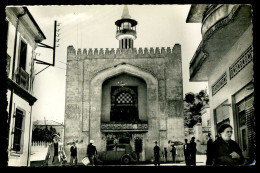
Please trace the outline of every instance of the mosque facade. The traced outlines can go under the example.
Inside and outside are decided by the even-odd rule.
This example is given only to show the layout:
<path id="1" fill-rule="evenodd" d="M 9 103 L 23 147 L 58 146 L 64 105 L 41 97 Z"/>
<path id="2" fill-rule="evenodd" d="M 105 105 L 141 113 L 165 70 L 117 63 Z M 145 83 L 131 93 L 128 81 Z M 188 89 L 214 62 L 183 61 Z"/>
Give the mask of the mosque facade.
<path id="1" fill-rule="evenodd" d="M 65 151 L 69 154 L 70 144 L 73 141 L 77 141 L 78 153 L 78 159 L 81 160 L 86 154 L 87 146 L 90 140 L 94 140 L 96 146 L 99 153 L 107 150 L 108 145 L 124 143 L 131 145 L 134 151 L 138 150 L 140 153 L 140 161 L 149 161 L 153 159 L 153 152 L 154 142 L 157 140 L 162 152 L 165 146 L 169 153 L 171 148 L 170 141 L 177 142 L 184 142 L 183 94 L 182 62 L 181 49 L 181 45 L 176 44 L 172 47 L 163 48 L 134 48 L 134 41 L 137 37 L 137 32 L 136 27 L 138 23 L 130 16 L 127 6 L 125 6 L 121 18 L 115 22 L 116 28 L 116 38 L 119 42 L 119 48 L 115 49 L 104 49 L 100 48 L 77 50 L 72 46 L 68 46 L 67 51 L 66 91 L 65 112 L 64 124 L 65 128 L 64 137 Z M 181 144 L 177 148 L 177 160 L 184 160 Z M 168 154 L 169 161 L 172 155 Z"/>

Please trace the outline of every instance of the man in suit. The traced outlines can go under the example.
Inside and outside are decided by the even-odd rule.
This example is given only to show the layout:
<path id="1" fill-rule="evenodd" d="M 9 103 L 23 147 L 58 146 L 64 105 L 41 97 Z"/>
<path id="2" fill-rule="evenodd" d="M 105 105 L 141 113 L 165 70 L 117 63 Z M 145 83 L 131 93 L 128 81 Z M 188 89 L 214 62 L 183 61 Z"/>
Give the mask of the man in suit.
<path id="1" fill-rule="evenodd" d="M 212 150 L 213 146 L 213 140 L 211 139 L 211 135 L 212 134 L 208 133 L 208 139 L 207 144 L 206 157 L 207 155 L 206 165 L 212 165 L 213 157 L 213 148 Z"/>
<path id="2" fill-rule="evenodd" d="M 185 161 L 186 165 L 190 165 L 190 150 L 188 142 L 188 139 L 185 139 L 185 144 L 183 146 L 184 151 Z"/>
<path id="3" fill-rule="evenodd" d="M 196 146 L 195 137 L 192 137 L 190 143 L 190 165 L 196 165 L 196 153 L 197 151 Z"/>
<path id="4" fill-rule="evenodd" d="M 159 157 L 160 159 L 159 151 L 160 153 L 160 148 L 157 144 L 157 141 L 155 141 L 154 153 L 154 157 L 155 161 L 154 160 L 154 165 L 157 166 L 157 165 L 160 166 L 160 161 Z"/>
<path id="5" fill-rule="evenodd" d="M 52 138 L 53 138 L 53 142 L 49 145 L 48 150 L 47 156 L 48 166 L 60 166 L 62 165 L 62 161 L 65 160 L 66 160 L 66 155 L 63 149 L 63 145 L 60 143 L 59 142 L 60 137 L 59 136 L 58 134 L 54 134 Z"/>

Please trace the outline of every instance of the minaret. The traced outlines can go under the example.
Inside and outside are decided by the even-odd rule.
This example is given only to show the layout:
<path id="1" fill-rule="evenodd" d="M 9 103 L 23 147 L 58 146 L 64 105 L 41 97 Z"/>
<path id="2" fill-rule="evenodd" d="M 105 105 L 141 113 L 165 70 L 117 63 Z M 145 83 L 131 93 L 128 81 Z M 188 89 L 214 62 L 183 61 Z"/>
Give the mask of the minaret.
<path id="1" fill-rule="evenodd" d="M 117 39 L 119 40 L 119 48 L 122 49 L 126 49 L 133 48 L 133 41 L 137 38 L 136 33 L 136 29 L 137 21 L 133 20 L 129 14 L 128 8 L 125 4 L 122 15 L 120 20 L 117 20 L 115 23 L 117 27 L 116 38 Z"/>

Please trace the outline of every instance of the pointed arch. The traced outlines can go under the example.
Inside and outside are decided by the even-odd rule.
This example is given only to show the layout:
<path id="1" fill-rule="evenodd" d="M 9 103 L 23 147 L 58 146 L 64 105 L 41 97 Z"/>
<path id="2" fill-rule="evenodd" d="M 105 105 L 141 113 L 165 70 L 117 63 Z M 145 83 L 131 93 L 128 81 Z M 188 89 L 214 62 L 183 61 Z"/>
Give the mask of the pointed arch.
<path id="1" fill-rule="evenodd" d="M 114 76 L 118 75 L 122 73 L 128 73 L 128 74 L 142 78 L 147 84 L 147 107 L 148 125 L 150 119 L 153 120 L 159 118 L 158 111 L 158 80 L 150 73 L 138 67 L 126 63 L 122 63 L 115 66 L 106 69 L 99 72 L 91 79 L 90 84 L 90 90 L 89 95 L 90 99 L 89 112 L 89 124 L 90 138 L 97 142 L 96 145 L 101 147 L 101 133 L 100 129 L 101 125 L 101 116 L 102 96 L 102 85 L 105 80 Z M 154 121 L 149 124 L 154 125 Z M 154 126 L 159 126 L 157 124 Z M 155 122 L 158 123 L 160 121 Z"/>

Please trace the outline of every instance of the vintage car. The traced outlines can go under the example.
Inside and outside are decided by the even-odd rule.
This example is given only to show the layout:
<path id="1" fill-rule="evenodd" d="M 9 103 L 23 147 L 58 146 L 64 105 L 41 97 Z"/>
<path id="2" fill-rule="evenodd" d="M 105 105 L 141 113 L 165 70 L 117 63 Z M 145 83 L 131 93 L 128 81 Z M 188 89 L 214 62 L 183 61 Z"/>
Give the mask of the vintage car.
<path id="1" fill-rule="evenodd" d="M 132 148 L 130 144 L 110 144 L 106 146 L 106 151 L 100 153 L 98 158 L 104 163 L 113 161 L 113 163 L 120 162 L 124 164 L 129 164 L 137 161 L 137 156 L 136 152 L 132 150 Z"/>

